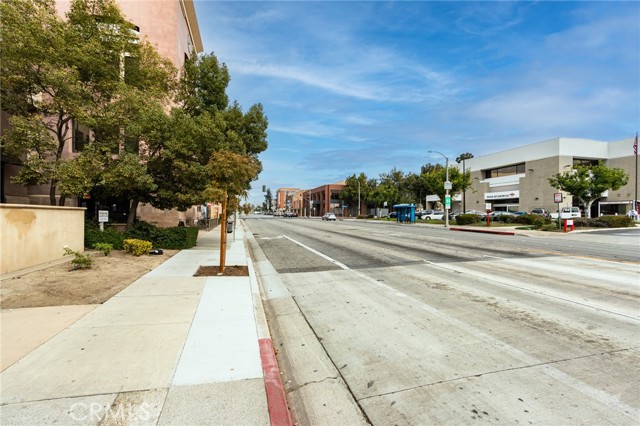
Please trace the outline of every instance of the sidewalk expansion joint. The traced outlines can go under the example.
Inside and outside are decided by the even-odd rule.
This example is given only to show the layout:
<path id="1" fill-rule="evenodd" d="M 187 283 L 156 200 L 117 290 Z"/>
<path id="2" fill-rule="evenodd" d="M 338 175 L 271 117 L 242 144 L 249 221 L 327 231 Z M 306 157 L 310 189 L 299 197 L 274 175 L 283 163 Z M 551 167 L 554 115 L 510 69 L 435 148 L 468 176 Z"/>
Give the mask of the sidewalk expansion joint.
<path id="1" fill-rule="evenodd" d="M 444 384 L 453 383 L 465 380 L 491 375 L 514 371 L 523 370 L 574 361 L 618 353 L 637 350 L 638 348 L 632 347 L 630 348 L 618 349 L 610 351 L 607 351 L 564 359 L 555 360 L 517 367 L 513 367 L 464 376 L 415 386 L 397 390 L 364 397 L 359 399 L 358 401 L 363 401 L 368 399 L 397 394 L 417 389 L 429 387 Z"/>

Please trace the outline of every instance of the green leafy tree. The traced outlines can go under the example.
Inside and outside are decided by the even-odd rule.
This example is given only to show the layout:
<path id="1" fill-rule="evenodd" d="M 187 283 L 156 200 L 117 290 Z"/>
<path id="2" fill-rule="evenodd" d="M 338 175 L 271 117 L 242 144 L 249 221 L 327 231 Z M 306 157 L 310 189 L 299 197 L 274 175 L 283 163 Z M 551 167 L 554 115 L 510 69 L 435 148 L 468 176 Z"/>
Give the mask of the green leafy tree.
<path id="1" fill-rule="evenodd" d="M 437 194 L 441 201 L 445 200 L 446 191 L 444 188 L 444 183 L 446 180 L 446 170 L 444 166 L 438 165 L 430 165 L 430 167 L 425 168 L 426 173 L 423 173 L 423 177 L 429 194 Z M 452 184 L 451 193 L 456 193 L 461 191 L 464 186 L 469 187 L 470 185 L 470 174 L 468 170 L 464 175 L 458 168 L 449 168 L 449 180 Z"/>
<path id="2" fill-rule="evenodd" d="M 345 186 L 341 191 L 338 197 L 349 205 L 355 206 L 355 210 L 359 213 L 358 200 L 363 201 L 367 201 L 371 192 L 371 188 L 367 185 L 368 179 L 364 173 L 360 173 L 360 176 L 352 175 L 345 179 Z"/>
<path id="3" fill-rule="evenodd" d="M 608 190 L 617 190 L 628 183 L 629 178 L 626 172 L 620 168 L 609 168 L 600 162 L 596 165 L 576 165 L 572 170 L 561 173 L 557 173 L 548 179 L 551 186 L 567 192 L 578 199 L 583 207 L 587 217 L 591 217 L 590 213 L 593 202 L 601 197 L 604 192 Z"/>
<path id="4" fill-rule="evenodd" d="M 271 211 L 273 207 L 273 200 L 272 193 L 270 188 L 267 188 L 266 191 L 265 195 L 264 210 L 267 211 Z"/>
<path id="5" fill-rule="evenodd" d="M 209 174 L 212 180 L 209 187 L 205 190 L 204 195 L 206 198 L 222 202 L 223 210 L 221 232 L 221 243 L 219 272 L 223 274 L 225 267 L 226 250 L 224 248 L 224 243 L 226 239 L 226 219 L 228 214 L 236 210 L 239 206 L 240 198 L 246 196 L 250 182 L 256 179 L 259 173 L 260 169 L 259 163 L 252 156 L 239 154 L 232 151 L 227 151 L 223 150 L 216 153 L 208 164 L 209 168 Z"/>
<path id="6" fill-rule="evenodd" d="M 173 203 L 180 209 L 186 208 L 199 198 L 203 198 L 203 191 L 218 180 L 212 178 L 210 162 L 220 152 L 230 152 L 250 158 L 257 174 L 263 169 L 257 156 L 267 148 L 267 132 L 268 122 L 261 104 L 255 104 L 245 113 L 236 101 L 230 105 L 226 90 L 230 79 L 228 70 L 225 64 L 219 62 L 214 53 L 199 56 L 194 54 L 185 63 L 177 93 L 176 100 L 180 106 L 173 115 L 174 122 L 169 129 L 173 134 L 169 134 L 164 149 L 155 149 L 158 156 L 154 161 L 153 174 L 164 178 L 156 180 L 159 196 L 154 205 L 166 207 Z M 250 181 L 243 181 L 245 192 L 250 188 Z M 178 135 L 173 132 L 172 127 L 178 128 Z"/>
<path id="7" fill-rule="evenodd" d="M 122 142 L 122 130 L 138 118 L 137 108 L 160 100 L 170 89 L 174 71 L 169 61 L 162 59 L 148 42 L 137 39 L 133 31 L 133 25 L 126 21 L 113 0 L 73 0 L 66 19 L 59 18 L 53 0 L 16 0 L 0 3 L 0 12 L 3 18 L 1 30 L 2 46 L 2 70 L 0 81 L 3 109 L 12 114 L 10 121 L 12 128 L 3 139 L 3 149 L 12 156 L 24 160 L 21 169 L 13 181 L 27 185 L 48 183 L 50 187 L 50 203 L 55 206 L 58 187 L 62 188 L 58 203 L 63 205 L 67 196 L 85 189 L 85 185 L 64 180 L 77 178 L 76 173 L 84 165 L 73 166 L 73 159 L 62 158 L 65 147 L 72 139 L 74 121 L 84 124 L 94 130 L 94 144 L 109 145 L 110 150 L 116 153 Z"/>

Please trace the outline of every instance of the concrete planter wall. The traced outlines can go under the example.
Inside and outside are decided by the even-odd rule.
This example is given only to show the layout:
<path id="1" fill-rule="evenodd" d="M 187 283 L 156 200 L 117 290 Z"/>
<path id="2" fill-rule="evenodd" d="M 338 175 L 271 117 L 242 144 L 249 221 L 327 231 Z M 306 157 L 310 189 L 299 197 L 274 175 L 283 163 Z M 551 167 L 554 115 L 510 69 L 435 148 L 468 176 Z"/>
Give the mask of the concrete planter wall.
<path id="1" fill-rule="evenodd" d="M 57 260 L 63 257 L 63 247 L 66 245 L 74 251 L 84 252 L 84 208 L 60 207 L 32 205 L 0 204 L 0 274 L 7 273 Z"/>

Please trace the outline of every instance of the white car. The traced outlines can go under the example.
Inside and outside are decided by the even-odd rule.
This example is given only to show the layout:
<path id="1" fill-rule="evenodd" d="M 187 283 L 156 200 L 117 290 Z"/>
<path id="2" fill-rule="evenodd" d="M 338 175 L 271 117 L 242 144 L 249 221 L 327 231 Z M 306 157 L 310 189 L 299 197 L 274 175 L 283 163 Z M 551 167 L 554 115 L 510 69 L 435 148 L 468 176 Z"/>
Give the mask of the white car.
<path id="1" fill-rule="evenodd" d="M 433 210 L 429 210 L 431 211 L 426 211 L 426 214 L 423 214 L 421 217 L 426 220 L 443 220 L 444 216 L 444 212 L 443 211 Z"/>
<path id="2" fill-rule="evenodd" d="M 581 210 L 577 207 L 562 207 L 561 209 L 560 218 L 563 219 L 567 219 L 578 218 L 582 216 L 582 214 Z M 550 213 L 550 218 L 553 219 L 558 219 L 558 212 L 554 212 L 556 213 Z"/>
<path id="3" fill-rule="evenodd" d="M 492 211 L 489 215 L 492 219 L 501 216 L 517 216 L 513 213 L 508 211 Z"/>
<path id="4" fill-rule="evenodd" d="M 322 216 L 322 220 L 323 220 L 332 221 L 330 220 L 336 221 L 336 215 L 333 213 L 326 213 Z"/>

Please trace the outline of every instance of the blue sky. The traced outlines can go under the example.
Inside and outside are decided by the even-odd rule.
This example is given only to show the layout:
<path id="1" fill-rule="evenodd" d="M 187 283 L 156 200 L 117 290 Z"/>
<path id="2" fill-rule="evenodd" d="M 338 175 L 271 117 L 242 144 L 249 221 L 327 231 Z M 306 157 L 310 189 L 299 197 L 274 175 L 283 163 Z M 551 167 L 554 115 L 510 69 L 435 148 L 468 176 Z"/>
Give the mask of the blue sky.
<path id="1" fill-rule="evenodd" d="M 194 1 L 205 52 L 214 54 L 230 68 L 231 80 L 227 93 L 247 110 L 252 104 L 262 103 L 269 120 L 269 148 L 260 156 L 264 169 L 250 193 L 249 202 L 260 205 L 264 199 L 261 188 L 264 184 L 274 192 L 281 187 L 311 188 L 341 180 L 360 171 L 373 178 L 395 167 L 405 172 L 417 172 L 423 163 L 443 163 L 443 157 L 426 152 L 435 149 L 452 159 L 467 151 L 477 156 L 561 136 L 614 141 L 634 137 L 640 122 L 640 2 L 450 2 L 262 1 Z"/>

